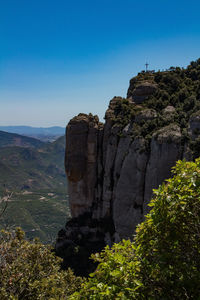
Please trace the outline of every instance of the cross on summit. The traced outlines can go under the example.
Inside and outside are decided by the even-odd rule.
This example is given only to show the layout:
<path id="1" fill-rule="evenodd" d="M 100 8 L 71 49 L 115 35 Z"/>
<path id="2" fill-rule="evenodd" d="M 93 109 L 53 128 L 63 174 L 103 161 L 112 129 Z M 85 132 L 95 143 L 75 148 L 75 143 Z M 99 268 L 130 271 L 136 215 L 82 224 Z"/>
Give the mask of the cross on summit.
<path id="1" fill-rule="evenodd" d="M 150 70 L 148 69 L 149 65 L 149 64 L 147 61 L 145 64 L 145 70 L 142 70 L 142 73 L 146 73 L 151 74 L 155 73 L 155 70 Z"/>
<path id="2" fill-rule="evenodd" d="M 145 67 L 146 65 L 146 73 L 148 71 L 148 67 L 149 65 L 146 61 Z"/>

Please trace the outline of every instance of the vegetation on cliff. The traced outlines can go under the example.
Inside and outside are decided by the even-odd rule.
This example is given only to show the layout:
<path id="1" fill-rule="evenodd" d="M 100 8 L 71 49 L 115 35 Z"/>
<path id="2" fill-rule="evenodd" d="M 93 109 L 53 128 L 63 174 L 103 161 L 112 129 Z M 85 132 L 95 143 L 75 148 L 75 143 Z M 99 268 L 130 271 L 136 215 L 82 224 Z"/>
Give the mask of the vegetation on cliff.
<path id="1" fill-rule="evenodd" d="M 155 195 L 154 199 L 150 203 L 152 209 L 142 224 L 138 226 L 134 242 L 124 240 L 118 244 L 115 244 L 110 250 L 108 246 L 99 254 L 92 255 L 94 260 L 99 263 L 96 271 L 92 274 L 87 282 L 82 287 L 81 291 L 74 294 L 71 299 L 167 299 L 199 299 L 200 291 L 199 283 L 200 279 L 199 267 L 200 265 L 200 244 L 199 240 L 200 224 L 200 158 L 193 162 L 179 161 L 173 171 L 173 178 L 168 180 L 166 185 L 163 183 L 158 189 L 154 191 Z"/>
<path id="2" fill-rule="evenodd" d="M 50 248 L 41 244 L 37 239 L 29 243 L 24 237 L 24 233 L 19 227 L 13 232 L 2 231 L 0 238 L 0 276 L 1 280 L 0 285 L 0 300 L 27 299 L 27 300 L 52 299 L 67 299 L 70 294 L 79 289 L 82 281 L 81 277 L 75 277 L 72 271 L 69 269 L 65 271 L 61 271 L 60 268 L 61 259 L 55 256 Z"/>
<path id="3" fill-rule="evenodd" d="M 135 122 L 131 133 L 133 137 L 140 136 L 145 137 L 147 141 L 150 141 L 152 136 L 155 131 L 172 123 L 174 123 L 181 127 L 183 142 L 188 141 L 191 149 L 195 157 L 198 157 L 199 141 L 200 140 L 192 141 L 188 133 L 188 124 L 191 117 L 196 114 L 198 117 L 200 114 L 200 58 L 196 61 L 193 61 L 187 68 L 173 67 L 165 71 L 160 71 L 153 73 L 148 73 L 142 72 L 130 80 L 130 85 L 127 96 L 127 99 L 118 97 L 114 98 L 116 100 L 113 108 L 112 119 L 113 123 L 119 126 L 123 129 L 127 124 Z M 141 103 L 139 104 L 134 103 L 134 92 L 139 85 L 147 82 L 157 86 L 156 90 Z"/>

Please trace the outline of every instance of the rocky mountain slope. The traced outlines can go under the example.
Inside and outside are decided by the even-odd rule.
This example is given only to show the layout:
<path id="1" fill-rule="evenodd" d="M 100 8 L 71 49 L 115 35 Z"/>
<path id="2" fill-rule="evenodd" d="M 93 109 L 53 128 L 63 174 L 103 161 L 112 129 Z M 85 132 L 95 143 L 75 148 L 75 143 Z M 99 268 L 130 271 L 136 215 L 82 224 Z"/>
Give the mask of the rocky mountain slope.
<path id="1" fill-rule="evenodd" d="M 65 133 L 65 128 L 57 126 L 49 127 L 46 128 L 42 127 L 21 126 L 20 126 L 0 126 L 0 130 L 25 136 L 28 137 L 32 137 L 40 140 L 45 142 L 50 141 L 50 142 L 54 141 L 61 136 L 63 136 Z"/>
<path id="2" fill-rule="evenodd" d="M 39 237 L 44 242 L 52 242 L 55 238 L 58 230 L 70 215 L 68 205 L 67 185 L 64 168 L 65 137 L 63 136 L 51 143 L 44 143 L 38 140 L 14 134 L 6 133 L 0 134 L 0 213 L 6 209 L 0 219 L 0 228 L 4 227 L 12 228 L 18 226 L 22 227 L 28 238 Z M 7 195 L 12 195 L 6 203 L 1 199 L 6 199 Z M 16 142 L 17 137 L 17 146 Z"/>
<path id="3" fill-rule="evenodd" d="M 141 72 L 130 81 L 127 98 L 115 97 L 111 100 L 105 116 L 105 124 L 100 123 L 97 116 L 80 114 L 72 119 L 67 126 L 66 149 L 66 171 L 68 179 L 71 214 L 73 218 L 67 223 L 65 229 L 60 231 L 56 246 L 58 254 L 64 258 L 64 267 L 69 265 L 80 274 L 85 274 L 85 270 L 90 271 L 91 266 L 87 258 L 93 252 L 100 251 L 105 244 L 109 245 L 124 238 L 132 238 L 137 224 L 141 222 L 149 209 L 148 204 L 152 196 L 152 190 L 158 186 L 171 175 L 171 169 L 179 159 L 191 160 L 200 154 L 200 60 L 191 63 L 186 69 L 172 67 L 164 72 Z"/>
<path id="4" fill-rule="evenodd" d="M 49 188 L 61 187 L 65 186 L 66 182 L 64 170 L 63 166 L 64 162 L 64 140 L 65 140 L 63 136 L 56 141 L 52 143 L 43 143 L 39 141 L 37 147 L 33 148 L 32 145 L 24 147 L 24 143 L 22 142 L 23 147 L 18 146 L 0 147 L 0 190 L 5 187 L 11 190 L 33 190 L 31 189 L 38 190 Z M 8 134 L 14 136 L 15 138 L 15 134 Z M 26 137 L 22 137 L 22 139 Z"/>
<path id="5" fill-rule="evenodd" d="M 37 139 L 25 136 L 19 135 L 20 134 L 9 133 L 4 131 L 0 131 L 0 147 L 5 147 L 14 146 L 30 148 L 38 148 L 43 146 L 44 144 L 43 142 Z"/>

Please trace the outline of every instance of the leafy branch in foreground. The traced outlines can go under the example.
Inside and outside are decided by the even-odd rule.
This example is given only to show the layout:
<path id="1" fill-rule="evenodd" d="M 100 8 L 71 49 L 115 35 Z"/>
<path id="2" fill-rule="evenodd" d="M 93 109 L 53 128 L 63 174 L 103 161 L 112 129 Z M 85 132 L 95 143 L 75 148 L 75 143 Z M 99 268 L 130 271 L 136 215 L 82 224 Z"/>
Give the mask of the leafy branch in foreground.
<path id="1" fill-rule="evenodd" d="M 92 274 L 87 282 L 82 287 L 81 291 L 77 292 L 70 299 L 136 299 L 161 300 L 200 299 L 200 203 L 200 158 L 193 162 L 178 161 L 176 166 L 173 170 L 174 177 L 168 180 L 167 184 L 162 184 L 158 189 L 154 191 L 155 197 L 150 203 L 152 209 L 142 224 L 138 226 L 136 235 L 133 242 L 129 241 L 124 241 L 114 245 L 110 250 L 108 246 L 99 254 L 93 255 L 93 259 L 99 263 L 97 270 Z"/>

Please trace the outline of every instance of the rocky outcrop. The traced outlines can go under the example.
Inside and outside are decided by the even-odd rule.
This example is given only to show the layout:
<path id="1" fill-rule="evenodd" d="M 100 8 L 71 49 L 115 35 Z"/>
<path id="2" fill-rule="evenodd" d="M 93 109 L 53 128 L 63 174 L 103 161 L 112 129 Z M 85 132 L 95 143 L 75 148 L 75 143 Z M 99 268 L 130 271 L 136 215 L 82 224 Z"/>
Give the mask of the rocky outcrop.
<path id="1" fill-rule="evenodd" d="M 127 97 L 132 99 L 136 104 L 140 104 L 146 100 L 150 96 L 156 92 L 157 88 L 157 84 L 153 83 L 154 82 L 144 81 L 146 82 L 137 83 L 136 85 L 130 86 L 129 90 L 128 91 Z"/>
<path id="2" fill-rule="evenodd" d="M 89 211 L 92 206 L 93 201 L 94 197 L 94 190 L 96 183 L 96 163 L 98 155 L 100 139 L 101 139 L 101 130 L 102 126 L 99 122 L 98 117 L 89 116 L 84 114 L 80 114 L 71 120 L 67 128 L 66 141 L 66 157 L 65 162 L 66 172 L 69 182 L 69 194 L 72 195 L 69 200 L 71 212 L 72 217 L 77 217 L 82 214 Z"/>
<path id="3" fill-rule="evenodd" d="M 157 117 L 157 112 L 153 109 L 146 108 L 146 109 L 141 110 L 135 117 L 135 122 L 141 124 L 139 123 L 144 122 L 158 118 Z"/>
<path id="4" fill-rule="evenodd" d="M 56 246 L 57 253 L 64 258 L 64 266 L 70 266 L 76 270 L 78 274 L 84 275 L 92 270 L 93 266 L 88 258 L 91 253 L 101 250 L 106 245 L 110 245 L 124 238 L 133 238 L 136 226 L 143 220 L 145 215 L 149 210 L 148 204 L 152 196 L 152 190 L 158 187 L 163 181 L 171 176 L 171 169 L 179 159 L 191 157 L 188 143 L 184 139 L 183 131 L 174 121 L 177 115 L 176 110 L 171 104 L 159 111 L 155 109 L 140 105 L 157 90 L 157 85 L 153 82 L 137 82 L 133 80 L 128 91 L 128 98 L 114 97 L 110 102 L 109 107 L 105 115 L 105 124 L 100 123 L 97 116 L 81 114 L 71 120 L 67 126 L 65 167 L 68 179 L 69 195 L 72 218 L 66 225 L 65 229 L 60 231 Z M 190 119 L 188 131 L 193 137 L 196 131 L 200 129 L 199 114 Z"/>
<path id="5" fill-rule="evenodd" d="M 200 132 L 200 111 L 197 111 L 197 112 L 193 114 L 190 118 L 189 123 L 189 133 L 192 139 L 193 140 L 194 140 L 199 136 Z"/>

